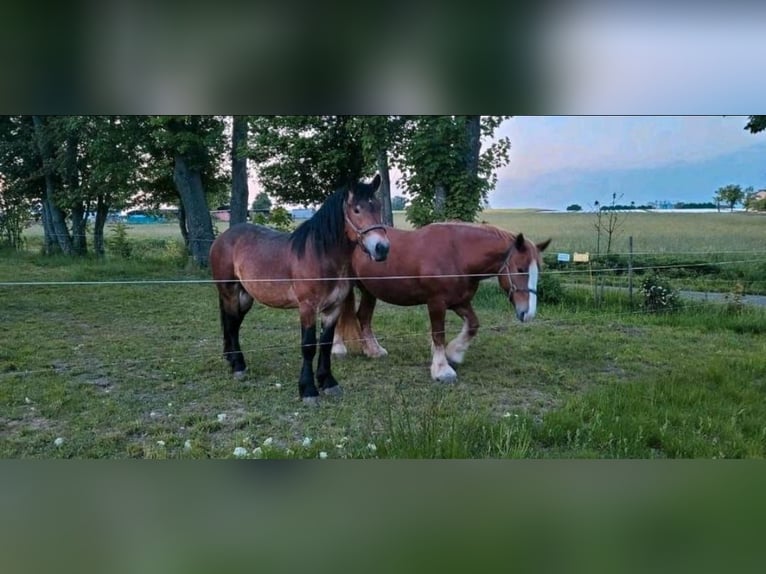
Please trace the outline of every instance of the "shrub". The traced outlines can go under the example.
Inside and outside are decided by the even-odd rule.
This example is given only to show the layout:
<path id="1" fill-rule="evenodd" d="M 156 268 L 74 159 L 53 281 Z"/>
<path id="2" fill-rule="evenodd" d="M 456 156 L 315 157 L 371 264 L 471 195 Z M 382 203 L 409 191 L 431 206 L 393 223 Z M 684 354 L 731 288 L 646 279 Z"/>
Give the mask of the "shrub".
<path id="1" fill-rule="evenodd" d="M 641 285 L 641 293 L 643 297 L 642 305 L 643 309 L 652 312 L 667 312 L 676 310 L 681 307 L 681 303 L 678 292 L 672 288 L 668 281 L 664 279 L 655 273 L 643 279 Z"/>
<path id="2" fill-rule="evenodd" d="M 112 235 L 107 240 L 107 246 L 111 252 L 120 257 L 127 258 L 131 257 L 133 247 L 128 238 L 127 233 L 127 227 L 123 222 L 118 222 L 112 229 Z"/>
<path id="3" fill-rule="evenodd" d="M 538 287 L 538 295 L 540 303 L 553 304 L 558 304 L 564 299 L 564 291 L 558 276 L 553 274 L 547 274 L 543 273 L 539 276 Z"/>

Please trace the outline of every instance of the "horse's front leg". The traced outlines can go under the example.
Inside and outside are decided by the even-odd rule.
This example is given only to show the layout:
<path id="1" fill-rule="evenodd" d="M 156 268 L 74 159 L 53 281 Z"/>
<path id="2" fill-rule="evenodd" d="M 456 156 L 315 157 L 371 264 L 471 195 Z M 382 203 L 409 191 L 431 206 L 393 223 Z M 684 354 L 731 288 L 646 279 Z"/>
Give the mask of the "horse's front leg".
<path id="1" fill-rule="evenodd" d="M 365 355 L 372 358 L 384 357 L 388 354 L 387 350 L 380 345 L 373 332 L 371 324 L 373 315 L 377 300 L 372 294 L 363 287 L 360 287 L 361 296 L 359 308 L 357 312 L 357 318 L 359 322 L 361 333 L 362 343 Z"/>
<path id="2" fill-rule="evenodd" d="M 299 382 L 299 395 L 305 404 L 318 404 L 318 398 L 319 394 L 314 383 L 313 361 L 316 353 L 316 346 L 317 342 L 316 333 L 316 310 L 313 306 L 307 305 L 300 305 L 301 329 L 301 347 L 303 362 Z"/>
<path id="3" fill-rule="evenodd" d="M 340 305 L 321 314 L 322 328 L 319 343 L 319 356 L 316 377 L 320 389 L 325 395 L 340 396 L 342 393 L 342 389 L 332 374 L 331 369 L 331 361 L 334 336 L 339 313 L 340 311 Z"/>
<path id="4" fill-rule="evenodd" d="M 432 379 L 438 382 L 451 383 L 456 381 L 457 375 L 455 371 L 449 364 L 446 357 L 445 344 L 445 328 L 446 306 L 440 302 L 428 302 L 428 308 L 431 325 L 432 337 L 432 351 L 433 355 L 431 367 L 431 373 Z"/>
<path id="5" fill-rule="evenodd" d="M 452 366 L 457 365 L 462 363 L 466 352 L 472 339 L 476 336 L 479 328 L 479 322 L 470 302 L 464 305 L 460 305 L 452 308 L 455 313 L 463 319 L 463 326 L 459 334 L 447 345 L 446 352 L 447 359 Z"/>

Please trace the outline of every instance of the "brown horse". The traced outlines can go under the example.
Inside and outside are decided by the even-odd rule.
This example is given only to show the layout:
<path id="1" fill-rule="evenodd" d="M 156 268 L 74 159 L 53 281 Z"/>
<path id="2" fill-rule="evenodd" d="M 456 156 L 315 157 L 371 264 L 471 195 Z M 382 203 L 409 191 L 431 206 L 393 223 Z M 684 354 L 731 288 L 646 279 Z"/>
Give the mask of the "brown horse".
<path id="1" fill-rule="evenodd" d="M 240 347 L 239 332 L 242 321 L 255 300 L 269 307 L 300 309 L 303 363 L 299 381 L 299 394 L 305 403 L 316 404 L 319 394 L 314 383 L 313 361 L 317 347 L 316 328 L 317 313 L 321 316 L 322 332 L 319 341 L 319 354 L 316 376 L 319 387 L 325 394 L 338 395 L 342 391 L 331 371 L 331 345 L 341 304 L 348 294 L 351 286 L 349 275 L 352 253 L 357 252 L 368 259 L 380 262 L 387 258 L 389 247 L 386 230 L 382 224 L 380 202 L 375 194 L 381 180 L 378 174 L 371 184 L 358 183 L 350 188 L 339 189 L 328 198 L 314 216 L 291 233 L 280 232 L 266 227 L 244 223 L 229 228 L 212 243 L 209 260 L 218 290 L 224 354 L 236 378 L 243 376 L 246 370 L 245 358 Z"/>
<path id="2" fill-rule="evenodd" d="M 431 325 L 433 359 L 430 374 L 435 381 L 454 382 L 457 376 L 453 366 L 461 363 L 472 338 L 477 334 L 479 323 L 471 303 L 481 280 L 495 275 L 515 308 L 518 319 L 523 322 L 531 321 L 536 314 L 538 278 L 542 263 L 541 253 L 549 246 L 550 239 L 536 245 L 520 234 L 516 235 L 489 225 L 461 223 L 436 223 L 411 231 L 388 228 L 388 236 L 391 248 L 398 256 L 381 264 L 372 265 L 357 253 L 351 260 L 361 294 L 359 309 L 354 317 L 354 291 L 350 291 L 340 316 L 332 353 L 341 356 L 347 352 L 344 341 L 360 340 L 365 354 L 371 357 L 385 356 L 387 352 L 377 341 L 370 326 L 377 299 L 400 306 L 427 304 Z M 463 327 L 459 335 L 445 346 L 445 317 L 448 308 L 463 319 Z"/>

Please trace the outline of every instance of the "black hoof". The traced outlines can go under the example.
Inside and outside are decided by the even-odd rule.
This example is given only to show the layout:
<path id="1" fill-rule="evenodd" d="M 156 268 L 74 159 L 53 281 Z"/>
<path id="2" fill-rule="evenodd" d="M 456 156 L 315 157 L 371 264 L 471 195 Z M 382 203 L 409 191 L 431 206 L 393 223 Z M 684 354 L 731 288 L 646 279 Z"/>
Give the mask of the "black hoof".
<path id="1" fill-rule="evenodd" d="M 239 380 L 243 379 L 246 375 L 246 369 L 244 370 L 233 371 L 233 377 L 238 380 Z"/>
<path id="2" fill-rule="evenodd" d="M 306 397 L 302 397 L 302 400 L 303 404 L 312 407 L 318 407 L 320 403 L 319 398 L 318 396 L 308 396 Z"/>

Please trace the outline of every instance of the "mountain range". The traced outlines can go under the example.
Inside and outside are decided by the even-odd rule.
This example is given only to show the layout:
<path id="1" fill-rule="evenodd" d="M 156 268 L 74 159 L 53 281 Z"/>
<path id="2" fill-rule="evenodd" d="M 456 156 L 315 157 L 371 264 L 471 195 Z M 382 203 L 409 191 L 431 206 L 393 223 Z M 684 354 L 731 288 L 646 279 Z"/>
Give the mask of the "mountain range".
<path id="1" fill-rule="evenodd" d="M 495 191 L 490 195 L 490 208 L 534 208 L 563 210 L 570 204 L 579 204 L 585 209 L 597 200 L 603 204 L 611 202 L 612 192 L 617 194 L 617 203 L 628 204 L 633 200 L 637 205 L 655 202 L 703 202 L 712 201 L 717 188 L 729 184 L 738 184 L 745 188 L 751 185 L 757 190 L 766 188 L 766 142 L 760 142 L 737 151 L 701 160 L 676 162 L 654 167 L 619 169 L 564 169 L 526 178 L 509 178 L 498 180 Z"/>

